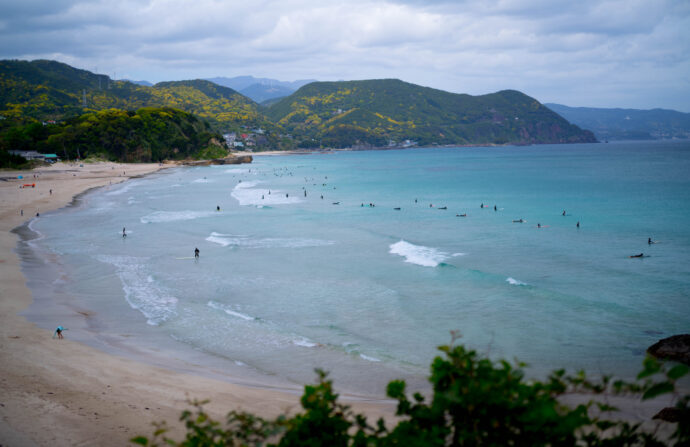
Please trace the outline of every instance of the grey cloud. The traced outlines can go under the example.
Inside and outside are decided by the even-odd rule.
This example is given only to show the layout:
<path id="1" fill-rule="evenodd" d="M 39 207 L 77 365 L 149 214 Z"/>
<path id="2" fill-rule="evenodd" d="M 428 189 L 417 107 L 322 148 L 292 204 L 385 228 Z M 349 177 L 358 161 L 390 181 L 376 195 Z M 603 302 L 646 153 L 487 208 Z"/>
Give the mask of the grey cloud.
<path id="1" fill-rule="evenodd" d="M 570 101 L 610 102 L 610 106 L 689 108 L 690 85 L 687 79 L 690 44 L 690 5 L 686 0 L 585 0 L 579 1 L 527 0 L 461 1 L 447 0 L 353 0 L 349 2 L 308 0 L 266 0 L 245 3 L 208 0 L 95 1 L 78 0 L 26 1 L 5 4 L 0 0 L 0 58 L 54 57 L 82 68 L 101 67 L 101 71 L 154 81 L 245 74 L 283 79 L 316 78 L 327 80 L 393 77 L 446 90 L 479 94 L 509 88 L 523 89 L 541 101 L 564 102 Z M 663 85 L 655 84 L 656 79 L 664 79 Z"/>

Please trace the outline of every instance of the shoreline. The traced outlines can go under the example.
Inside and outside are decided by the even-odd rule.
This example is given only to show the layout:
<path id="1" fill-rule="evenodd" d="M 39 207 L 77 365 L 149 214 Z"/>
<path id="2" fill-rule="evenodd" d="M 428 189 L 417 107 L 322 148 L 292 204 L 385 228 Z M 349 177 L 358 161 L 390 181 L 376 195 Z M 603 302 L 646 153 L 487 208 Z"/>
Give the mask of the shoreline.
<path id="1" fill-rule="evenodd" d="M 210 378 L 195 371 L 177 371 L 164 364 L 155 366 L 103 351 L 70 339 L 70 332 L 66 332 L 64 340 L 51 339 L 52 330 L 42 329 L 19 314 L 27 310 L 33 301 L 32 292 L 28 289 L 17 252 L 19 237 L 15 230 L 40 214 L 70 205 L 88 190 L 146 175 L 177 165 L 100 163 L 76 164 L 59 163 L 31 171 L 8 171 L 1 173 L 0 190 L 0 282 L 4 285 L 0 291 L 0 395 L 0 443 L 4 445 L 125 445 L 136 435 L 152 435 L 152 422 L 166 420 L 171 424 L 170 435 L 179 436 L 183 431 L 177 421 L 181 412 L 191 407 L 188 401 L 192 399 L 211 399 L 205 408 L 213 416 L 221 420 L 232 409 L 248 411 L 268 418 L 298 410 L 301 387 L 295 392 Z M 349 405 L 375 419 L 379 417 L 390 418 L 394 413 L 394 403 L 343 396 Z M 24 183 L 36 183 L 35 187 L 19 188 Z"/>

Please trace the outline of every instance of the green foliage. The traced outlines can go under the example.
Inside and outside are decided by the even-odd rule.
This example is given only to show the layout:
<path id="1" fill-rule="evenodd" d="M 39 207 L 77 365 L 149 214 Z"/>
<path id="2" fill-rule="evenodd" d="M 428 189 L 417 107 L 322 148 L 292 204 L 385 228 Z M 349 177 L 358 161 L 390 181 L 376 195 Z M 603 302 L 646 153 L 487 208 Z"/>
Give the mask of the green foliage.
<path id="1" fill-rule="evenodd" d="M 0 168 L 20 169 L 27 165 L 27 160 L 19 155 L 15 155 L 10 153 L 4 148 L 0 147 Z"/>
<path id="2" fill-rule="evenodd" d="M 441 144 L 514 144 L 594 142 L 593 134 L 572 125 L 534 99 L 516 91 L 508 90 L 481 96 L 455 94 L 415 85 L 393 79 L 329 82 L 317 82 L 306 85 L 293 94 L 271 105 L 266 111 L 268 117 L 301 139 L 314 138 L 322 141 L 324 146 L 337 147 L 347 146 L 353 141 L 358 144 L 386 145 L 390 139 L 398 143 L 410 139 L 422 145 Z M 333 136 L 333 128 L 339 131 Z"/>
<path id="3" fill-rule="evenodd" d="M 265 108 L 233 90 L 204 80 L 162 82 L 151 87 L 138 85 L 77 69 L 55 61 L 6 61 L 0 61 L 0 117 L 0 130 L 19 124 L 51 120 L 61 121 L 84 113 L 113 109 L 135 110 L 144 107 L 170 107 L 186 111 L 207 120 L 214 131 L 243 133 L 260 126 L 267 136 L 255 149 L 290 149 L 296 147 L 378 147 L 411 139 L 420 145 L 449 144 L 487 145 L 498 144 L 570 143 L 595 141 L 592 134 L 572 125 L 534 99 L 516 91 L 508 90 L 481 96 L 462 95 L 419 86 L 392 79 L 360 81 L 317 82 L 306 85 L 293 94 Z M 295 139 L 284 137 L 288 133 Z"/>
<path id="4" fill-rule="evenodd" d="M 96 111 L 114 108 L 119 109 L 134 110 L 144 107 L 170 107 L 192 113 L 209 121 L 216 131 L 239 130 L 241 126 L 270 128 L 274 127 L 259 111 L 259 105 L 232 89 L 201 80 L 158 83 L 152 87 L 138 85 L 125 81 L 114 81 L 107 76 L 80 70 L 59 62 L 43 60 L 29 61 L 2 60 L 0 64 L 0 116 L 24 123 L 28 120 L 63 120 L 90 111 Z"/>
<path id="5" fill-rule="evenodd" d="M 130 162 L 147 162 L 198 157 L 208 154 L 215 157 L 227 155 L 227 149 L 221 136 L 213 133 L 209 130 L 208 124 L 185 112 L 170 108 L 140 108 L 137 112 L 112 109 L 88 113 L 67 120 L 57 125 L 46 126 L 36 123 L 10 129 L 0 137 L 0 148 L 11 149 L 30 149 L 46 153 L 55 153 L 66 159 L 86 158 L 90 156 L 104 156 L 113 161 Z"/>
<path id="6" fill-rule="evenodd" d="M 545 382 L 525 380 L 521 364 L 512 365 L 505 361 L 494 362 L 465 347 L 451 345 L 438 348 L 443 354 L 432 361 L 430 381 L 434 392 L 428 404 L 421 394 L 407 395 L 405 381 L 390 381 L 387 390 L 388 396 L 397 400 L 398 423 L 390 430 L 381 419 L 374 428 L 368 424 L 365 416 L 353 413 L 348 406 L 338 403 L 338 397 L 324 372 L 318 371 L 318 384 L 306 386 L 301 402 L 304 411 L 291 417 L 282 416 L 270 422 L 247 413 L 230 412 L 224 427 L 209 417 L 198 402 L 194 402 L 196 413 L 185 411 L 181 418 L 187 429 L 185 441 L 178 442 L 166 436 L 167 427 L 158 423 L 153 438 L 137 437 L 131 441 L 141 445 L 158 445 L 163 442 L 169 445 L 190 446 L 336 446 L 370 447 L 497 446 L 587 446 L 591 447 L 640 446 L 690 446 L 690 395 L 677 396 L 676 381 L 688 373 L 688 368 L 683 366 L 668 367 L 652 359 L 645 360 L 640 382 L 627 383 L 604 377 L 598 382 L 589 381 L 583 372 L 570 377 L 562 370 L 554 371 Z M 640 424 L 632 424 L 604 418 L 615 408 L 595 398 L 572 409 L 557 399 L 567 393 L 599 395 L 636 393 L 644 399 L 665 393 L 674 393 L 680 419 L 671 438 L 663 441 L 642 430 Z"/>

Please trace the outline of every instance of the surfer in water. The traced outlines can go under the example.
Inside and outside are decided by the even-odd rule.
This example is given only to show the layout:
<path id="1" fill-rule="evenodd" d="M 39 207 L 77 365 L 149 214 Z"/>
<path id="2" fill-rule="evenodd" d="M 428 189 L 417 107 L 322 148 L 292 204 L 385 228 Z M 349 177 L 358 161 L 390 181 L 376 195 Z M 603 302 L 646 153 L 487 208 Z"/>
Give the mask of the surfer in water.
<path id="1" fill-rule="evenodd" d="M 127 237 L 126 230 L 124 226 L 122 232 L 122 237 L 125 238 Z"/>
<path id="2" fill-rule="evenodd" d="M 641 253 L 640 254 L 628 256 L 631 258 L 641 258 L 645 256 L 643 255 L 645 254 Z"/>
<path id="3" fill-rule="evenodd" d="M 651 238 L 652 237 L 648 238 L 648 245 L 655 244 L 654 240 L 653 242 Z"/>
<path id="4" fill-rule="evenodd" d="M 216 210 L 219 211 L 220 211 L 220 206 L 218 205 Z"/>
<path id="5" fill-rule="evenodd" d="M 199 257 L 200 252 L 198 248 L 195 248 L 194 253 L 195 258 L 198 259 Z"/>

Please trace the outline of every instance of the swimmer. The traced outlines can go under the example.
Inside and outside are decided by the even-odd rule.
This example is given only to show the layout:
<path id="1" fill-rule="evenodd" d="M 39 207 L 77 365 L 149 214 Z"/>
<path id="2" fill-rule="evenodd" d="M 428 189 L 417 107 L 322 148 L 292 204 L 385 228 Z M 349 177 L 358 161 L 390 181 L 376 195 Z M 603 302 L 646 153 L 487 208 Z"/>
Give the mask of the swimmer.
<path id="1" fill-rule="evenodd" d="M 199 259 L 200 252 L 198 248 L 195 248 L 194 252 L 195 258 Z"/>
<path id="2" fill-rule="evenodd" d="M 563 209 L 562 216 L 566 216 L 566 211 L 564 210 Z"/>
<path id="3" fill-rule="evenodd" d="M 494 211 L 497 211 L 497 207 L 498 206 L 494 205 Z"/>
<path id="4" fill-rule="evenodd" d="M 576 224 L 576 228 L 580 228 L 580 223 L 579 220 Z"/>
<path id="5" fill-rule="evenodd" d="M 539 222 L 537 225 L 537 228 L 541 228 L 541 224 Z"/>

